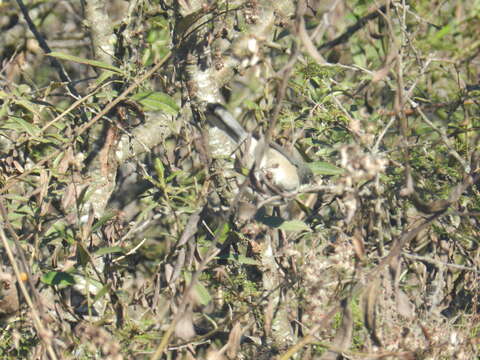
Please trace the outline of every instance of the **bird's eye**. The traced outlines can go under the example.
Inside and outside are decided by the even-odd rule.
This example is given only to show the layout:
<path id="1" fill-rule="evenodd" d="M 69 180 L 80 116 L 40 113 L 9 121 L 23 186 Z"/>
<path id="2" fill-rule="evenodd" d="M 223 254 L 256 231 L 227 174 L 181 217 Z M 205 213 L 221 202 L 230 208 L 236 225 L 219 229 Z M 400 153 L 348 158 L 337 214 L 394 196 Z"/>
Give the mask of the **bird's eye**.
<path id="1" fill-rule="evenodd" d="M 273 179 L 273 175 L 271 171 L 266 171 L 265 174 L 265 178 L 270 181 L 274 180 Z"/>

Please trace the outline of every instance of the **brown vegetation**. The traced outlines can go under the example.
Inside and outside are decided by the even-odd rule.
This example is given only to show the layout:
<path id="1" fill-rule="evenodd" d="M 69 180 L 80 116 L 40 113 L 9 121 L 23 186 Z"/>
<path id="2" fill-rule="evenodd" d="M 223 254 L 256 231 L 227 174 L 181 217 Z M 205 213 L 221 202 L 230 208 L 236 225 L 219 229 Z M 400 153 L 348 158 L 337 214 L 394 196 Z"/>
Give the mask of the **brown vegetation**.
<path id="1" fill-rule="evenodd" d="M 477 359 L 479 352 L 480 197 L 479 186 L 480 2 L 300 0 L 166 1 L 153 0 L 65 1 L 19 0 L 0 3 L 0 233 L 2 265 L 0 276 L 1 358 L 56 359 Z M 307 162 L 315 178 L 294 192 L 281 192 L 231 155 L 238 149 L 226 146 L 206 119 L 207 103 L 223 103 L 247 130 L 267 143 L 276 142 Z"/>

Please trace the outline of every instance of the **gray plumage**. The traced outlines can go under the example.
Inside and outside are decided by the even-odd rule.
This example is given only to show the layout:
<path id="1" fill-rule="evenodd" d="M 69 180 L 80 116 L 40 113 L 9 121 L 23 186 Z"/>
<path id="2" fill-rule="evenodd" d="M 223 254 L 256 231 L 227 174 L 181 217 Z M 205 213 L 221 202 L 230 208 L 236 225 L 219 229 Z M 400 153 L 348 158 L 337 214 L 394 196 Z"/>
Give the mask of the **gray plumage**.
<path id="1" fill-rule="evenodd" d="M 293 154 L 289 152 L 278 144 L 271 142 L 264 152 L 258 168 L 269 181 L 281 190 L 289 192 L 297 190 L 299 186 L 310 182 L 313 178 L 313 174 L 309 167 L 304 162 L 299 153 Z M 209 104 L 207 107 L 207 119 L 209 123 L 215 130 L 218 137 L 226 135 L 226 140 L 217 140 L 218 144 L 222 142 L 229 141 L 228 148 L 236 150 L 240 147 L 245 164 L 248 169 L 252 167 L 257 156 L 257 152 L 262 148 L 263 140 L 251 137 L 227 109 L 219 104 Z"/>

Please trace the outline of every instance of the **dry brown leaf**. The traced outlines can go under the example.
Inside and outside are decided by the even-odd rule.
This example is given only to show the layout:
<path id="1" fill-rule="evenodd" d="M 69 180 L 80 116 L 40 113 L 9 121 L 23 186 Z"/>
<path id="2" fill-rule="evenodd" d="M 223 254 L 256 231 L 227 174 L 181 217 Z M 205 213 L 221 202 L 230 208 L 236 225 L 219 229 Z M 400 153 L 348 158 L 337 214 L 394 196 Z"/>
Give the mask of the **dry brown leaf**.
<path id="1" fill-rule="evenodd" d="M 365 250 L 363 239 L 359 230 L 356 230 L 354 235 L 352 238 L 353 250 L 354 248 L 355 254 L 359 260 L 363 262 L 366 261 Z"/>
<path id="2" fill-rule="evenodd" d="M 169 282 L 172 277 L 173 271 L 174 270 L 172 265 L 168 263 L 166 263 L 164 268 L 165 274 L 165 279 Z"/>
<path id="3" fill-rule="evenodd" d="M 240 342 L 242 334 L 242 330 L 239 322 L 237 322 L 234 326 L 229 335 L 228 341 L 227 344 L 228 347 L 227 354 L 229 358 L 236 358 L 237 355 L 240 348 Z"/>
<path id="4" fill-rule="evenodd" d="M 56 170 L 60 173 L 62 174 L 66 173 L 71 163 L 75 162 L 75 158 L 73 152 L 73 148 L 69 147 L 64 151 L 63 156 L 58 165 Z"/>
<path id="5" fill-rule="evenodd" d="M 216 346 L 213 344 L 212 344 L 207 351 L 206 360 L 223 360 L 227 359 L 223 356 L 223 352 L 222 350 L 218 350 Z"/>
<path id="6" fill-rule="evenodd" d="M 194 236 L 198 229 L 198 223 L 200 219 L 200 214 L 201 210 L 199 210 L 192 214 L 189 218 L 181 237 L 176 247 L 180 247 L 187 243 L 190 239 Z"/>
<path id="7" fill-rule="evenodd" d="M 379 283 L 377 279 L 368 286 L 364 294 L 362 303 L 364 318 L 364 322 L 365 326 L 369 332 L 370 336 L 372 340 L 375 345 L 381 347 L 382 345 L 380 340 L 377 334 L 376 327 L 376 306 L 379 289 Z"/>
<path id="8" fill-rule="evenodd" d="M 270 298 L 267 306 L 264 313 L 264 328 L 265 334 L 270 335 L 272 330 L 272 325 L 274 312 L 274 308 L 275 308 L 273 299 Z"/>
<path id="9" fill-rule="evenodd" d="M 171 276 L 171 278 L 167 278 L 168 283 L 172 286 L 180 275 L 185 263 L 185 261 L 186 253 L 185 248 L 181 248 L 178 254 L 173 273 Z"/>
<path id="10" fill-rule="evenodd" d="M 65 189 L 61 204 L 62 204 L 62 208 L 67 212 L 69 211 L 74 204 L 76 199 L 76 193 L 75 184 L 73 183 L 69 183 L 71 184 L 68 184 L 66 189 Z"/>
<path id="11" fill-rule="evenodd" d="M 196 336 L 196 334 L 193 323 L 193 313 L 191 309 L 186 309 L 184 313 L 180 317 L 175 327 L 174 334 L 179 338 L 183 340 L 187 341 L 191 339 Z"/>
<path id="12" fill-rule="evenodd" d="M 38 202 L 41 204 L 43 201 L 48 192 L 49 179 L 48 178 L 47 172 L 45 169 L 41 169 L 40 171 L 39 184 L 40 190 Z"/>
<path id="13" fill-rule="evenodd" d="M 396 294 L 396 304 L 398 313 L 402 316 L 409 320 L 413 319 L 414 315 L 414 310 L 408 296 L 401 289 L 397 289 Z"/>

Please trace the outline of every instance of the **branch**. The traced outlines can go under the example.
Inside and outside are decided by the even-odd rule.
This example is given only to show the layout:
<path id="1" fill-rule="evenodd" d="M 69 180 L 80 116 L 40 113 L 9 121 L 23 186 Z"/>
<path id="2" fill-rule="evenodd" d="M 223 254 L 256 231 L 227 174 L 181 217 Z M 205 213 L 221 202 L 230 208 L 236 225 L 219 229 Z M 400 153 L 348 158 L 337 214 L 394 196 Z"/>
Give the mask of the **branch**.
<path id="1" fill-rule="evenodd" d="M 318 49 L 319 50 L 332 48 L 340 44 L 345 43 L 358 31 L 362 28 L 371 20 L 373 20 L 380 16 L 381 14 L 386 12 L 386 5 L 384 5 L 379 8 L 359 19 L 355 24 L 348 27 L 346 31 L 341 35 L 334 39 L 320 46 Z"/>
<path id="2" fill-rule="evenodd" d="M 171 52 L 168 52 L 160 61 L 147 72 L 139 78 L 116 98 L 105 106 L 105 108 L 89 121 L 78 128 L 72 136 L 73 139 L 83 134 L 118 104 L 126 99 L 128 95 L 134 91 L 138 87 L 146 80 L 155 74 L 166 62 L 171 57 Z M 21 174 L 8 180 L 3 188 L 0 189 L 0 195 L 8 191 L 15 183 L 36 171 L 45 164 L 59 155 L 70 147 L 71 143 L 69 142 L 62 146 L 56 151 L 53 152 L 35 164 L 29 169 L 25 171 Z"/>

